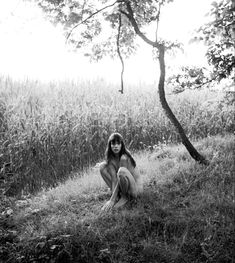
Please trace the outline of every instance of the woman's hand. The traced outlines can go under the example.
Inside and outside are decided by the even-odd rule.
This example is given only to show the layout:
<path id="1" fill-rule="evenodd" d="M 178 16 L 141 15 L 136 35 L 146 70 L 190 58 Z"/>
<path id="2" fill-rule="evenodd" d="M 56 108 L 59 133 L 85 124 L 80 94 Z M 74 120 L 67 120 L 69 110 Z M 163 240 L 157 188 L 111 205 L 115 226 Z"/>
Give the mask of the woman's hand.
<path id="1" fill-rule="evenodd" d="M 102 211 L 108 211 L 112 209 L 115 203 L 113 200 L 109 200 L 109 202 L 108 200 L 102 208 Z"/>

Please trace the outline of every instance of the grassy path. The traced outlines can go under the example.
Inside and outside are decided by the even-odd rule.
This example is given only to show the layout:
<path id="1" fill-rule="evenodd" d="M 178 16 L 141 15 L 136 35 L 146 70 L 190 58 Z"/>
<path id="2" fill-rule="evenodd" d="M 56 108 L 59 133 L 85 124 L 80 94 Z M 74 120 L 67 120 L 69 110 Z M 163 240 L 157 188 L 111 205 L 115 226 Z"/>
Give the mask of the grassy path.
<path id="1" fill-rule="evenodd" d="M 69 180 L 56 188 L 42 192 L 35 196 L 16 201 L 14 206 L 3 211 L 0 218 L 2 235 L 1 242 L 0 259 L 4 262 L 88 262 L 121 263 L 161 262 L 234 262 L 233 248 L 235 244 L 234 235 L 234 153 L 235 145 L 233 135 L 224 137 L 213 137 L 197 142 L 195 147 L 210 160 L 210 166 L 202 166 L 195 163 L 181 145 L 166 146 L 156 151 L 136 154 L 136 160 L 143 178 L 144 188 L 144 193 L 138 200 L 130 203 L 123 209 L 106 213 L 101 213 L 101 208 L 110 195 L 108 190 L 103 183 L 96 168 L 90 169 L 87 173 Z"/>

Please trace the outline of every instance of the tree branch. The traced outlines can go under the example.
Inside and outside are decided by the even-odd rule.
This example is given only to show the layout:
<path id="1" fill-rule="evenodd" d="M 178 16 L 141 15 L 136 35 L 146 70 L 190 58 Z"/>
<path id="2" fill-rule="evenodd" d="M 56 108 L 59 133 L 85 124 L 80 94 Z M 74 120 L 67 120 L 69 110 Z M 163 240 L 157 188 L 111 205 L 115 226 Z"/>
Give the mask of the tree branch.
<path id="1" fill-rule="evenodd" d="M 117 43 L 117 52 L 120 59 L 122 65 L 121 76 L 121 89 L 118 91 L 122 94 L 123 94 L 124 84 L 123 86 L 123 81 L 124 67 L 124 63 L 120 50 L 120 42 L 119 44 L 120 37 L 121 25 L 122 27 L 121 13 L 119 13 L 119 24 L 118 28 Z"/>
<path id="2" fill-rule="evenodd" d="M 129 1 L 124 1 L 126 5 L 128 13 L 127 13 L 122 10 L 119 11 L 126 16 L 128 18 L 134 29 L 136 34 L 141 38 L 147 43 L 152 46 L 158 48 L 160 48 L 161 45 L 156 41 L 152 41 L 145 36 L 140 30 L 138 25 L 134 17 L 134 14 L 131 6 Z"/>
<path id="3" fill-rule="evenodd" d="M 188 86 L 184 87 L 182 82 L 181 84 L 179 80 L 180 75 L 177 75 L 175 80 L 178 84 L 179 82 L 178 90 L 176 86 L 173 91 L 173 92 L 167 94 L 169 95 L 173 95 L 178 94 L 183 92 L 187 89 L 191 89 L 191 90 L 193 89 L 194 90 L 202 88 L 203 86 L 210 83 L 214 81 L 216 81 L 216 80 L 218 76 L 216 76 L 204 82 L 199 85 L 196 86 L 196 84 L 193 88 L 189 87 L 186 87 Z M 193 82 L 191 85 L 193 86 Z"/>
<path id="4" fill-rule="evenodd" d="M 79 23 L 77 24 L 71 29 L 66 38 L 66 42 L 67 42 L 71 35 L 74 29 L 76 28 L 87 21 L 94 16 L 99 13 L 108 8 L 113 6 L 117 3 L 121 1 L 120 0 L 116 0 L 115 2 L 100 9 L 99 9 L 90 15 Z"/>
<path id="5" fill-rule="evenodd" d="M 160 17 L 161 7 L 161 3 L 159 3 L 159 7 L 158 12 L 156 17 L 157 21 L 156 34 L 156 42 L 158 42 L 158 33 L 159 25 Z"/>
<path id="6" fill-rule="evenodd" d="M 205 85 L 210 83 L 216 80 L 217 76 L 214 77 L 210 79 L 209 79 L 201 84 L 195 87 L 195 89 L 198 89 L 204 86 Z"/>

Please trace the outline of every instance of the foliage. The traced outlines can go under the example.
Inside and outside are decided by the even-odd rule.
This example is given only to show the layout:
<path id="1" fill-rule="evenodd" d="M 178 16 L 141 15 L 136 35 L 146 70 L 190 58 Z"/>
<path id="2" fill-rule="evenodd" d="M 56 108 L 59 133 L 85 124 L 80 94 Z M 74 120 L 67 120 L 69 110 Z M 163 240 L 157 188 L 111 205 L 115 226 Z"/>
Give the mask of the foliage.
<path id="1" fill-rule="evenodd" d="M 68 41 L 73 47 L 78 48 L 85 47 L 84 53 L 92 59 L 99 60 L 107 55 L 116 56 L 116 49 L 118 30 L 120 21 L 118 16 L 121 16 L 121 23 L 119 45 L 120 45 L 121 53 L 126 56 L 129 56 L 134 53 L 137 47 L 135 40 L 136 34 L 128 16 L 127 4 L 130 4 L 134 16 L 140 30 L 154 23 L 156 24 L 159 19 L 161 5 L 162 6 L 174 0 L 164 0 L 154 1 L 150 0 L 140 1 L 131 1 L 119 0 L 111 2 L 102 0 L 92 1 L 87 0 L 81 1 L 76 1 L 72 0 L 68 1 L 62 0 L 58 1 L 46 0 L 35 0 L 53 23 L 62 25 L 64 29 Z"/>
<path id="2" fill-rule="evenodd" d="M 81 170 L 102 160 L 109 134 L 116 130 L 123 134 L 128 147 L 135 151 L 148 148 L 163 142 L 179 142 L 179 137 L 169 121 L 165 116 L 155 95 L 154 87 L 145 86 L 145 90 L 140 90 L 136 87 L 129 88 L 124 96 L 116 93 L 117 88 L 102 81 L 86 82 L 71 82 L 51 83 L 47 86 L 39 82 L 15 82 L 9 79 L 2 78 L 0 94 L 2 99 L 1 103 L 0 124 L 0 171 L 1 181 L 9 188 L 7 193 L 12 195 L 22 192 L 30 192 L 56 185 L 67 178 L 72 171 Z M 192 140 L 226 132 L 233 132 L 234 128 L 233 118 L 234 114 L 233 106 L 221 104 L 220 100 L 216 100 L 212 92 L 200 94 L 183 94 L 177 98 L 169 97 L 170 103 L 173 109 L 185 128 L 187 134 Z"/>
<path id="3" fill-rule="evenodd" d="M 124 43 L 127 56 L 132 53 L 132 46 L 135 36 L 139 37 L 148 45 L 157 50 L 159 59 L 160 73 L 158 87 L 161 104 L 166 114 L 178 132 L 183 144 L 184 144 L 192 157 L 201 164 L 208 164 L 207 160 L 197 152 L 187 137 L 184 130 L 172 111 L 165 97 L 165 92 L 164 88 L 165 84 L 165 51 L 169 49 L 173 46 L 179 46 L 171 43 L 168 47 L 164 40 L 159 40 L 158 31 L 160 16 L 160 11 L 163 4 L 171 2 L 172 0 L 153 1 L 149 0 L 139 2 L 127 0 L 115 0 L 117 1 L 91 13 L 88 17 L 72 28 L 67 37 L 67 40 L 71 35 L 73 30 L 80 25 L 82 25 L 102 11 L 115 5 L 118 4 L 117 12 L 113 11 L 110 16 L 111 20 L 111 28 L 115 27 L 115 20 L 117 21 L 116 25 L 117 29 L 116 38 L 117 53 L 122 64 L 121 79 L 121 87 L 120 92 L 123 93 L 123 80 L 124 64 L 121 50 Z M 143 27 L 153 21 L 156 23 L 156 30 L 154 40 L 152 40 L 144 34 Z M 103 47 L 109 47 L 113 45 L 110 41 L 108 44 L 102 43 L 102 47 L 97 46 L 93 51 L 95 51 L 95 58 L 102 58 L 103 53 Z M 104 23 L 102 23 L 103 27 Z"/>
<path id="4" fill-rule="evenodd" d="M 233 1 L 227 0 L 223 0 L 221 1 L 215 1 L 212 3 L 212 7 L 208 15 L 211 17 L 211 21 L 200 27 L 198 31 L 198 36 L 194 39 L 199 40 L 203 40 L 208 47 L 206 55 L 209 63 L 213 66 L 215 76 L 219 80 L 230 77 L 234 80 L 235 56 L 235 51 L 234 47 L 235 35 L 234 28 L 235 24 L 234 19 L 234 15 L 235 7 L 231 5 Z"/>
<path id="5" fill-rule="evenodd" d="M 41 193 L 34 197 L 27 197 L 12 204 L 12 212 L 7 214 L 9 208 L 3 211 L 0 216 L 1 223 L 0 257 L 3 262 L 21 263 L 28 262 L 56 262 L 113 263 L 117 262 L 130 263 L 156 262 L 156 257 L 159 262 L 198 263 L 219 262 L 230 263 L 234 262 L 234 247 L 235 243 L 234 226 L 234 193 L 233 189 L 234 153 L 234 135 L 223 137 L 219 136 L 207 138 L 197 142 L 197 147 L 211 159 L 210 165 L 205 167 L 197 164 L 192 160 L 186 150 L 180 145 L 165 146 L 163 150 L 169 154 L 158 159 L 158 151 L 146 152 L 135 156 L 144 181 L 144 193 L 138 200 L 130 202 L 124 209 L 105 214 L 100 212 L 101 207 L 110 195 L 103 186 L 94 183 L 94 187 L 90 189 L 90 183 L 97 180 L 97 172 L 89 171 L 85 179 L 87 184 L 80 183 L 83 178 L 77 178 L 56 188 Z"/>
<path id="6" fill-rule="evenodd" d="M 172 74 L 171 76 L 167 78 L 166 82 L 168 86 L 170 86 L 173 91 L 173 93 L 177 94 L 182 92 L 188 89 L 198 89 L 202 87 L 205 87 L 207 83 L 209 85 L 214 80 L 212 74 L 206 68 L 187 66 L 182 66 L 176 74 Z"/>
<path id="7" fill-rule="evenodd" d="M 180 93 L 187 89 L 198 89 L 204 87 L 212 87 L 216 82 L 220 82 L 222 79 L 226 79 L 226 86 L 230 102 L 234 103 L 234 94 L 229 90 L 234 82 L 234 69 L 235 65 L 234 46 L 235 37 L 233 16 L 234 8 L 232 8 L 231 1 L 227 0 L 225 1 L 215 1 L 212 3 L 212 7 L 210 11 L 207 15 L 209 16 L 211 21 L 201 26 L 197 31 L 197 35 L 192 40 L 192 42 L 197 41 L 204 41 L 208 48 L 206 54 L 209 64 L 214 68 L 211 69 L 188 66 L 182 66 L 177 73 L 170 76 L 167 80 L 167 84 L 171 86 L 174 93 Z"/>

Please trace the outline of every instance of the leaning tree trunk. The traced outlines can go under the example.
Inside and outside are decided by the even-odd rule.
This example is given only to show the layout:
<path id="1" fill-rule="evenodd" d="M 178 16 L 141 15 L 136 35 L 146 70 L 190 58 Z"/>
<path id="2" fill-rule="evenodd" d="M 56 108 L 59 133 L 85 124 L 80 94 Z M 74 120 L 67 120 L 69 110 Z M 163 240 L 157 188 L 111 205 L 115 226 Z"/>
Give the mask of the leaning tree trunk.
<path id="1" fill-rule="evenodd" d="M 164 88 L 165 80 L 165 59 L 164 57 L 165 53 L 165 49 L 164 45 L 160 45 L 158 49 L 159 53 L 160 74 L 160 77 L 158 86 L 160 101 L 163 108 L 166 114 L 169 118 L 175 127 L 179 134 L 182 142 L 192 157 L 193 158 L 200 163 L 204 164 L 208 164 L 208 161 L 200 154 L 198 152 L 191 143 L 187 137 L 182 126 L 181 125 L 172 111 L 165 97 L 165 92 Z"/>

